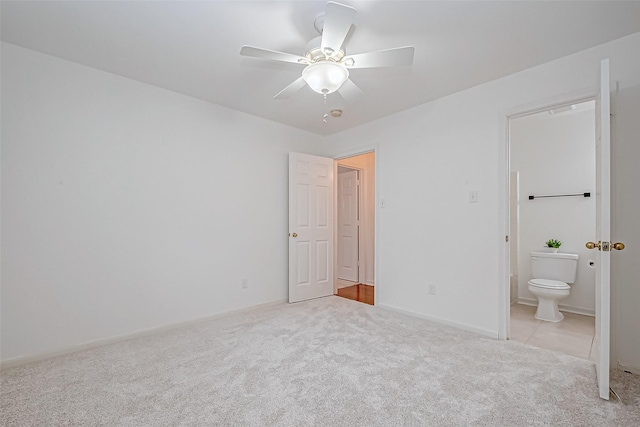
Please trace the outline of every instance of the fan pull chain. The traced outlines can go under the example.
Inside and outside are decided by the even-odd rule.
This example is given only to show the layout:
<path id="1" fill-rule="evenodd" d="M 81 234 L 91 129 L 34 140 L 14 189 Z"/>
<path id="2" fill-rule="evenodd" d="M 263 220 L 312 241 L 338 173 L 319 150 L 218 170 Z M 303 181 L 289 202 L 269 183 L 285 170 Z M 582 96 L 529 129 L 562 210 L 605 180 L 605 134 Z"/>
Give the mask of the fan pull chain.
<path id="1" fill-rule="evenodd" d="M 324 113 L 322 122 L 325 124 L 327 124 L 329 115 L 326 111 L 327 109 L 326 104 L 327 106 L 327 95 L 325 92 L 323 95 L 324 100 L 325 112 L 326 113 Z"/>

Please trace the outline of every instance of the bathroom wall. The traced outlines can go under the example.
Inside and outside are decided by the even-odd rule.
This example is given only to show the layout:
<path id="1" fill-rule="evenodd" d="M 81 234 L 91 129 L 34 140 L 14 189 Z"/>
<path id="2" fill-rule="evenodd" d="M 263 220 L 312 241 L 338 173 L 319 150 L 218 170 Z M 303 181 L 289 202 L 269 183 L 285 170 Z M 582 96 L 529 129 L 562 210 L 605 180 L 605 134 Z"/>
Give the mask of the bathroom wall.
<path id="1" fill-rule="evenodd" d="M 528 290 L 528 282 L 531 278 L 530 253 L 543 247 L 546 240 L 553 238 L 563 241 L 560 251 L 580 254 L 577 278 L 572 287 L 570 296 L 560 301 L 560 309 L 593 315 L 595 308 L 595 270 L 587 264 L 596 254 L 586 249 L 585 243 L 595 237 L 595 197 L 549 198 L 529 200 L 528 195 L 548 195 L 590 192 L 595 196 L 595 103 L 591 101 L 576 106 L 574 110 L 551 114 L 547 111 L 511 120 L 511 169 L 519 172 L 519 207 L 518 302 L 537 304 L 536 298 Z"/>

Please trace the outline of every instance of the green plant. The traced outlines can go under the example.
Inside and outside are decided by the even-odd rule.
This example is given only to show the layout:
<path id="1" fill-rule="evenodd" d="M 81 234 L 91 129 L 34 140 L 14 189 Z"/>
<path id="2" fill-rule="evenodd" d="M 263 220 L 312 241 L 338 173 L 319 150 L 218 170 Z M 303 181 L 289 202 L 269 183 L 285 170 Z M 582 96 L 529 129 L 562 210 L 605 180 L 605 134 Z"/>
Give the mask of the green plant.
<path id="1" fill-rule="evenodd" d="M 558 248 L 561 246 L 562 242 L 556 239 L 549 239 L 549 240 L 545 242 L 546 246 L 552 248 Z"/>

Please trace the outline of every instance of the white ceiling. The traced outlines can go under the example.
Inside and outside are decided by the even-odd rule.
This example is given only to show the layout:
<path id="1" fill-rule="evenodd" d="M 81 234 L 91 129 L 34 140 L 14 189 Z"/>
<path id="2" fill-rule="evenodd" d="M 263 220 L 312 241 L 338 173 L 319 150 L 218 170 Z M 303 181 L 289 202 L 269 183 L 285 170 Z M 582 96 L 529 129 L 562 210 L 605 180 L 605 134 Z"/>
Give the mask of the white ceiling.
<path id="1" fill-rule="evenodd" d="M 239 56 L 243 44 L 303 55 L 306 43 L 318 35 L 313 25 L 315 18 L 323 13 L 327 1 L 76 1 L 1 1 L 1 38 L 7 42 L 205 100 L 237 110 L 323 135 L 335 133 L 509 74 L 640 31 L 640 2 L 530 1 L 337 1 L 357 8 L 355 23 L 345 43 L 346 50 L 350 54 L 410 45 L 415 47 L 414 65 L 410 67 L 351 70 L 351 78 L 366 94 L 354 104 L 346 104 L 338 94 L 329 95 L 326 106 L 321 96 L 306 87 L 288 100 L 273 100 L 273 96 L 301 74 L 302 65 L 268 62 Z M 323 112 L 335 108 L 344 109 L 343 116 L 322 124 Z"/>

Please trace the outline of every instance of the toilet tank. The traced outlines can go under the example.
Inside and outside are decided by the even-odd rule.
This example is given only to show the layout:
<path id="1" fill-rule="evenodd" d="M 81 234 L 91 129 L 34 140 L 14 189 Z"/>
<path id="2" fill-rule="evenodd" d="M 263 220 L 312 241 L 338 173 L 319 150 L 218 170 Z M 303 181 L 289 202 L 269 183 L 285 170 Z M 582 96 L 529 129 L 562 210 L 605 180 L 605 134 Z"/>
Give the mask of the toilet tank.
<path id="1" fill-rule="evenodd" d="M 566 253 L 555 253 L 533 252 L 530 254 L 531 258 L 532 275 L 534 279 L 545 279 L 561 281 L 567 283 L 574 283 L 576 278 L 578 259 L 578 254 Z"/>

